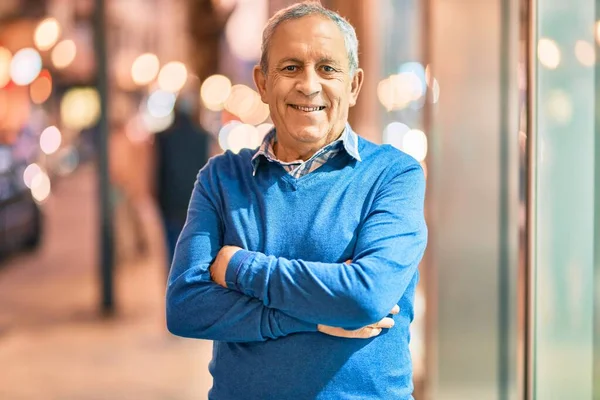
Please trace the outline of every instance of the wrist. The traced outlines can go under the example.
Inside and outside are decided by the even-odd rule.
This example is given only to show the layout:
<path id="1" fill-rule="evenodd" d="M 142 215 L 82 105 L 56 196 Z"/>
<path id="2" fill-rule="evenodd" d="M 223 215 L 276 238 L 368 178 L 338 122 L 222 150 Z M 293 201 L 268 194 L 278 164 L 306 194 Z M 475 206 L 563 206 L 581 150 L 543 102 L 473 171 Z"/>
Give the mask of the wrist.
<path id="1" fill-rule="evenodd" d="M 240 269 L 244 263 L 248 261 L 253 252 L 239 248 L 236 248 L 236 251 L 231 253 L 228 259 L 224 276 L 225 283 L 226 287 L 230 289 L 235 290 L 241 291 L 241 288 L 239 287 L 238 280 Z"/>

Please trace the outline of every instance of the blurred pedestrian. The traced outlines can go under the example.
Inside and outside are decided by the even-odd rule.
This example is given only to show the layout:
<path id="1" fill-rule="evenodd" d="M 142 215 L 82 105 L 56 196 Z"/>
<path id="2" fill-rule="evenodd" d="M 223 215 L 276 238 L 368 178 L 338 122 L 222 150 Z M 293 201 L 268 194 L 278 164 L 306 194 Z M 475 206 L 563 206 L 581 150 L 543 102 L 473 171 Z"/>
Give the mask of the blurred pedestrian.
<path id="1" fill-rule="evenodd" d="M 185 223 L 188 206 L 198 172 L 206 163 L 211 154 L 212 144 L 212 135 L 193 120 L 191 111 L 183 100 L 177 103 L 174 113 L 174 122 L 169 128 L 155 135 L 155 184 L 154 189 L 164 229 L 167 251 L 167 261 L 169 268 L 173 257 L 176 243 Z"/>

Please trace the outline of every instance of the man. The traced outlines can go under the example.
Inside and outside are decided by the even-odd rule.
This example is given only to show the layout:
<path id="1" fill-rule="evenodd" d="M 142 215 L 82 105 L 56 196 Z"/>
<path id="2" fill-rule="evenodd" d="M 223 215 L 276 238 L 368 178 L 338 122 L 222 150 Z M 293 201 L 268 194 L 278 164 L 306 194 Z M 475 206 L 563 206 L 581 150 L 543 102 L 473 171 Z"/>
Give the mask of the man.
<path id="1" fill-rule="evenodd" d="M 357 42 L 354 30 L 342 17 L 314 3 L 299 3 L 277 13 L 268 23 L 263 35 L 263 57 L 253 76 L 263 101 L 269 105 L 275 127 L 258 150 L 246 150 L 215 157 L 200 171 L 191 200 L 186 224 L 178 243 L 167 292 L 167 321 L 169 330 L 176 335 L 214 340 L 213 359 L 209 368 L 214 379 L 209 398 L 214 400 L 317 399 L 412 399 L 412 369 L 408 344 L 418 266 L 426 244 L 426 227 L 423 216 L 424 177 L 418 161 L 389 146 L 379 146 L 358 137 L 347 123 L 348 109 L 355 104 L 363 81 L 363 71 L 358 68 Z"/>

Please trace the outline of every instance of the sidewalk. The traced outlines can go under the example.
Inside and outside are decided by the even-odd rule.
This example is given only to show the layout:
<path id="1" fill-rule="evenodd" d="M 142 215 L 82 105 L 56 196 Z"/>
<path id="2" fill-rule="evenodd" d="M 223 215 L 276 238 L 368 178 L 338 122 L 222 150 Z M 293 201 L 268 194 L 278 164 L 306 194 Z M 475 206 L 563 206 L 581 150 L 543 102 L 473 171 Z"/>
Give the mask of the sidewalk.
<path id="1" fill-rule="evenodd" d="M 44 208 L 46 225 L 42 246 L 37 253 L 15 257 L 0 267 L 0 399 L 13 400 L 29 399 L 102 400 L 206 399 L 211 380 L 207 367 L 212 351 L 212 342 L 181 339 L 172 336 L 166 331 L 164 319 L 164 267 L 158 259 L 118 266 L 116 273 L 115 297 L 117 306 L 116 316 L 104 319 L 100 315 L 98 305 L 99 284 L 98 279 L 95 178 L 93 168 L 85 167 L 72 176 L 60 181 Z"/>

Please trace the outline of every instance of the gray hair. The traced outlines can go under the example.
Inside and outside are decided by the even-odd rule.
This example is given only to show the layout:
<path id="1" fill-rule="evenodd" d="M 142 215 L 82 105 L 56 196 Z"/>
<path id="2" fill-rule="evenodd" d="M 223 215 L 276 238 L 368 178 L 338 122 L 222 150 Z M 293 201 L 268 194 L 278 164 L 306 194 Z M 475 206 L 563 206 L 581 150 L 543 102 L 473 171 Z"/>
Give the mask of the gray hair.
<path id="1" fill-rule="evenodd" d="M 285 21 L 299 19 L 306 16 L 317 15 L 322 16 L 334 22 L 338 27 L 344 36 L 345 45 L 348 56 L 350 74 L 352 77 L 358 68 L 358 41 L 354 27 L 345 19 L 337 13 L 327 9 L 317 2 L 313 1 L 304 1 L 306 2 L 297 3 L 286 8 L 280 10 L 271 17 L 263 31 L 261 51 L 260 67 L 263 73 L 267 76 L 268 64 L 268 52 L 271 41 L 275 31 L 278 26 Z"/>

